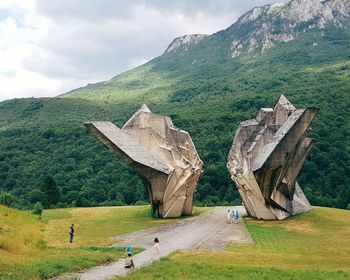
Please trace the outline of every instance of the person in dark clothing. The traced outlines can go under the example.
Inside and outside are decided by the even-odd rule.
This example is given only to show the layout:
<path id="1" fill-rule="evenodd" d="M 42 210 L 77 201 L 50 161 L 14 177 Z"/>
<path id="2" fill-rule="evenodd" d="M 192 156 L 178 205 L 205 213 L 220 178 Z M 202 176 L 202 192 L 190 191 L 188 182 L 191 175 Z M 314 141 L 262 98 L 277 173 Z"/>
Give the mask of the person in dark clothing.
<path id="1" fill-rule="evenodd" d="M 70 227 L 70 232 L 69 230 L 70 238 L 70 243 L 73 243 L 74 235 L 74 225 L 73 223 Z"/>
<path id="2" fill-rule="evenodd" d="M 131 257 L 131 253 L 125 260 L 125 264 L 124 267 L 127 268 L 134 268 L 135 266 L 133 261 Z"/>
<path id="3" fill-rule="evenodd" d="M 154 247 L 157 255 L 159 256 L 160 254 L 159 243 L 159 239 L 156 237 L 154 240 Z"/>

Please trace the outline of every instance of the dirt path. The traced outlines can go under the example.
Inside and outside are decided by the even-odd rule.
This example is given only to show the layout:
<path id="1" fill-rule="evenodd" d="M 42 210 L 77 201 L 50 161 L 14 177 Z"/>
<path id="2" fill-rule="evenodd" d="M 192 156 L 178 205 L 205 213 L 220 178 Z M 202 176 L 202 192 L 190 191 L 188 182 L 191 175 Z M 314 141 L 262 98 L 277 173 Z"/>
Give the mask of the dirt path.
<path id="1" fill-rule="evenodd" d="M 237 224 L 226 224 L 226 217 L 227 207 L 218 208 L 213 211 L 207 212 L 199 216 L 193 217 L 168 225 L 149 230 L 140 231 L 115 238 L 119 241 L 115 246 L 125 246 L 129 244 L 135 247 L 141 247 L 146 249 L 142 252 L 132 257 L 137 269 L 148 265 L 162 257 L 164 257 L 177 250 L 193 250 L 198 248 L 202 248 L 210 250 L 220 250 L 224 249 L 225 245 L 230 242 L 243 243 L 253 243 L 241 217 Z M 97 280 L 108 279 L 114 276 L 124 275 L 133 270 L 124 269 L 124 260 L 120 260 L 109 264 L 96 267 L 81 274 L 74 277 L 84 280 Z M 153 238 L 158 237 L 160 241 L 160 255 L 157 255 L 153 246 Z M 229 207 L 233 209 L 240 211 L 241 216 L 245 214 L 245 209 L 239 206 L 237 207 Z"/>

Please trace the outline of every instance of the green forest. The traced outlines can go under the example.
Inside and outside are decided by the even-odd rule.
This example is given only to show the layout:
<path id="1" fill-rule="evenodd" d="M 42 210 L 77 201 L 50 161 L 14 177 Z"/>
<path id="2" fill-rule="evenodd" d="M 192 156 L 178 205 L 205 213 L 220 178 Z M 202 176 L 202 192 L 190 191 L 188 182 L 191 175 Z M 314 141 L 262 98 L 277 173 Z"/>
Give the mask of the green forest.
<path id="1" fill-rule="evenodd" d="M 170 116 L 177 127 L 189 132 L 204 164 L 204 172 L 200 180 L 195 199 L 196 205 L 228 205 L 240 203 L 239 195 L 226 168 L 226 162 L 235 132 L 240 122 L 255 117 L 261 107 L 272 107 L 282 93 L 297 107 L 319 107 L 320 111 L 312 125 L 310 135 L 314 140 L 314 145 L 297 179 L 312 205 L 342 208 L 350 208 L 350 35 L 349 23 L 341 27 L 328 26 L 322 31 L 315 30 L 299 35 L 296 40 L 278 45 L 264 54 L 252 53 L 231 59 L 229 49 L 229 35 L 225 30 L 209 36 L 187 50 L 181 49 L 164 54 L 141 66 L 117 76 L 108 81 L 89 85 L 56 98 L 33 98 L 8 100 L 0 103 L 0 203 L 23 208 L 32 208 L 38 201 L 46 208 L 56 207 L 139 204 L 147 203 L 147 192 L 133 170 L 100 143 L 83 125 L 86 120 L 110 120 L 120 128 L 144 102 L 155 113 Z"/>

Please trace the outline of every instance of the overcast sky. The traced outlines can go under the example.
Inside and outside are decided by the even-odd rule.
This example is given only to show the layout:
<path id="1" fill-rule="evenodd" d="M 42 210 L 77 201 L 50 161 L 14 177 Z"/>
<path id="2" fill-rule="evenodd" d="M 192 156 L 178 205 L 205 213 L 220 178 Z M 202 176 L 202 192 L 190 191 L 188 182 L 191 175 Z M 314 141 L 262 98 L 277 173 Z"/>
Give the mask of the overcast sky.
<path id="1" fill-rule="evenodd" d="M 210 34 L 230 26 L 241 15 L 255 6 L 261 6 L 268 3 L 287 1 L 260 0 L 124 0 L 0 0 L 0 101 L 18 97 L 29 97 L 54 96 L 87 84 L 109 79 L 121 72 L 142 64 L 162 53 L 174 38 L 187 34 L 201 33 Z"/>

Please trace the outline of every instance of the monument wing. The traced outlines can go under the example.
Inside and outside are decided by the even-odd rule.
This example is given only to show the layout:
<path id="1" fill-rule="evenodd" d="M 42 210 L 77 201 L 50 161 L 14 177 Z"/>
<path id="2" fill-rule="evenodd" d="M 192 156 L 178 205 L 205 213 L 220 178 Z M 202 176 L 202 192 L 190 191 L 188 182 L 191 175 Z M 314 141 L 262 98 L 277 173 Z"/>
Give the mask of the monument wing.
<path id="1" fill-rule="evenodd" d="M 310 205 L 298 184 L 296 178 L 310 149 L 312 141 L 307 135 L 312 121 L 319 110 L 314 108 L 297 109 L 282 95 L 274 108 L 262 108 L 255 119 L 241 123 L 236 133 L 228 158 L 227 166 L 232 178 L 236 185 L 249 214 L 260 219 L 282 219 L 311 209 Z"/>
<path id="2" fill-rule="evenodd" d="M 175 127 L 169 117 L 153 114 L 145 104 L 126 122 L 126 124 L 120 129 L 110 122 L 102 122 L 92 121 L 84 124 L 95 134 L 98 139 L 116 153 L 120 155 L 124 161 L 131 165 L 141 178 L 148 191 L 154 216 L 159 217 L 177 217 L 183 214 L 191 214 L 193 207 L 193 199 L 198 180 L 202 172 L 202 162 L 197 153 L 194 145 L 188 133 Z"/>
<path id="3" fill-rule="evenodd" d="M 153 154 L 148 151 L 138 142 L 131 137 L 124 133 L 116 126 L 112 123 L 108 121 L 94 121 L 84 123 L 84 125 L 90 129 L 94 133 L 98 139 L 115 152 L 121 155 L 123 159 L 127 162 L 136 162 L 145 166 L 159 171 L 165 174 L 169 174 L 171 172 L 171 168 L 159 157 Z"/>

